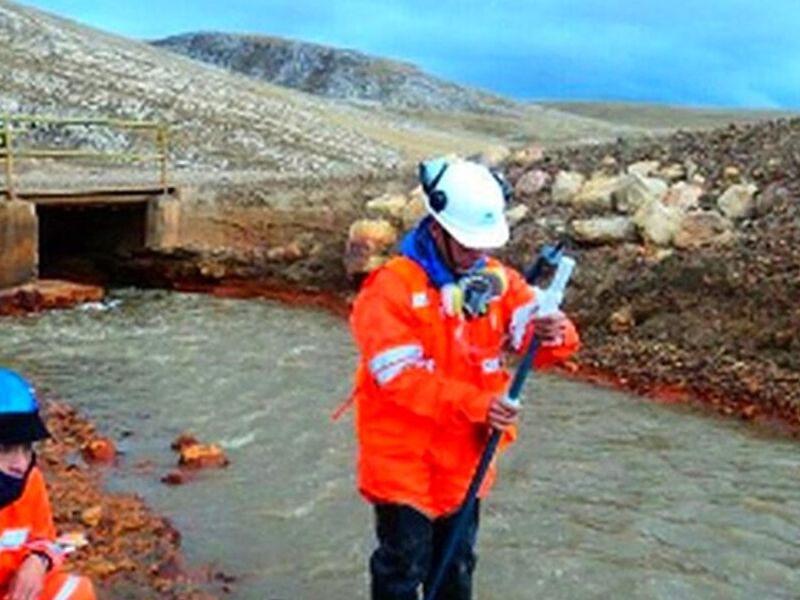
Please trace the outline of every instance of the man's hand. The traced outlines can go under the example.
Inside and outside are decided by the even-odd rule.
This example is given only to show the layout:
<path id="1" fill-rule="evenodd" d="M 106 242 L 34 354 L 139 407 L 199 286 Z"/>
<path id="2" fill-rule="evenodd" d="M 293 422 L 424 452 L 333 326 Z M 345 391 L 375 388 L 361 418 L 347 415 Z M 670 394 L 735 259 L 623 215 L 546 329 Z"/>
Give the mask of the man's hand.
<path id="1" fill-rule="evenodd" d="M 566 327 L 567 319 L 563 312 L 559 311 L 544 317 L 534 319 L 534 333 L 539 338 L 541 346 L 557 346 L 562 344 L 564 339 Z"/>
<path id="2" fill-rule="evenodd" d="M 487 416 L 487 421 L 490 426 L 500 431 L 504 431 L 516 424 L 519 410 L 519 406 L 509 404 L 505 396 L 498 396 L 491 401 Z"/>
<path id="3" fill-rule="evenodd" d="M 26 558 L 15 574 L 7 595 L 8 600 L 37 600 L 43 588 L 44 577 L 46 572 L 46 568 L 42 559 L 36 555 L 32 554 Z"/>

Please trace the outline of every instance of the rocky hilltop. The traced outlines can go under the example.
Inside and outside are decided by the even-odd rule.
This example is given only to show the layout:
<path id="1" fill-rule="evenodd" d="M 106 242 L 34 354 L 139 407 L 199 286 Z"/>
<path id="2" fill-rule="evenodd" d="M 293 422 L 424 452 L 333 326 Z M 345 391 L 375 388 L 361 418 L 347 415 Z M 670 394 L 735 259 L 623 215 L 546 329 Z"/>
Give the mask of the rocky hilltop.
<path id="1" fill-rule="evenodd" d="M 458 85 L 426 74 L 414 65 L 372 56 L 356 51 L 273 37 L 213 32 L 180 34 L 153 42 L 154 46 L 167 49 L 195 59 L 271 83 L 297 89 L 311 94 L 354 101 L 360 101 L 393 108 L 506 113 L 520 112 L 521 107 L 510 100 L 489 94 L 476 89 Z"/>

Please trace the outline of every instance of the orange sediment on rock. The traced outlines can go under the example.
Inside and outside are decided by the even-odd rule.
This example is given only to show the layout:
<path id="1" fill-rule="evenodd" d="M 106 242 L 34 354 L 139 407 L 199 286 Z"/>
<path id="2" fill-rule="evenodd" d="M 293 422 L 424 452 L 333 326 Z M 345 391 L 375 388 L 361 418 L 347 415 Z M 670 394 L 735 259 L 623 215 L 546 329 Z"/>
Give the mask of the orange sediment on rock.
<path id="1" fill-rule="evenodd" d="M 0 290 L 0 315 L 16 315 L 58 308 L 66 308 L 89 302 L 99 302 L 105 297 L 105 290 L 101 287 L 60 280 L 38 280 L 27 284 L 11 288 Z"/>
<path id="2" fill-rule="evenodd" d="M 58 531 L 70 538 L 88 540 L 88 545 L 78 544 L 78 549 L 68 557 L 67 569 L 93 578 L 99 597 L 167 598 L 174 600 L 210 600 L 217 597 L 207 590 L 213 588 L 214 578 L 199 580 L 189 576 L 180 551 L 180 535 L 168 521 L 149 510 L 140 497 L 132 494 L 110 494 L 103 489 L 102 472 L 73 459 L 76 451 L 102 439 L 96 436 L 94 427 L 69 407 L 46 399 L 43 404 L 49 429 L 53 435 L 53 439 L 43 443 L 39 450 L 39 463 L 45 474 Z"/>
<path id="3" fill-rule="evenodd" d="M 304 306 L 321 308 L 344 318 L 349 314 L 350 302 L 345 294 L 319 290 L 302 289 L 292 288 L 283 283 L 269 281 L 249 280 L 224 280 L 218 283 L 194 282 L 179 282 L 174 284 L 177 291 L 206 293 L 219 297 L 241 299 L 260 298 L 279 301 L 294 306 Z"/>
<path id="4" fill-rule="evenodd" d="M 183 432 L 171 443 L 171 449 L 179 453 L 178 468 L 171 471 L 161 478 L 161 482 L 170 485 L 181 485 L 191 480 L 194 476 L 194 472 L 201 469 L 227 467 L 230 462 L 221 447 L 215 444 L 201 444 L 194 435 L 188 432 Z"/>
<path id="5" fill-rule="evenodd" d="M 681 383 L 638 380 L 634 377 L 620 376 L 610 371 L 576 363 L 570 367 L 558 369 L 560 373 L 568 377 L 584 382 L 629 392 L 666 404 L 681 404 L 693 406 L 725 416 L 733 416 L 765 426 L 783 435 L 800 437 L 800 410 L 788 404 L 780 404 L 757 402 L 751 398 L 732 395 L 719 390 L 701 389 L 686 383 Z"/>
<path id="6" fill-rule="evenodd" d="M 179 465 L 188 468 L 197 469 L 215 467 L 225 467 L 229 465 L 229 461 L 220 447 L 215 444 L 195 444 L 183 447 L 180 451 Z"/>
<path id="7" fill-rule="evenodd" d="M 101 437 L 88 440 L 81 448 L 81 454 L 86 462 L 106 463 L 110 463 L 115 460 L 117 451 L 114 442 L 108 438 Z"/>

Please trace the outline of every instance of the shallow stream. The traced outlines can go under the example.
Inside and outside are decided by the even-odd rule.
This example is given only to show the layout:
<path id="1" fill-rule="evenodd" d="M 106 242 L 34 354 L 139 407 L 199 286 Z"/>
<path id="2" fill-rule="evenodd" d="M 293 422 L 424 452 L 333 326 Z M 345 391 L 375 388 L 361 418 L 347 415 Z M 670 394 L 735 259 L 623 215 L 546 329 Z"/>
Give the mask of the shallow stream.
<path id="1" fill-rule="evenodd" d="M 223 571 L 240 576 L 231 599 L 348 600 L 367 597 L 366 561 L 373 544 L 371 512 L 354 491 L 352 413 L 333 424 L 329 415 L 347 395 L 356 354 L 344 321 L 327 313 L 261 301 L 243 301 L 165 292 L 119 291 L 105 304 L 0 321 L 0 363 L 15 367 L 89 416 L 101 431 L 117 439 L 124 455 L 109 481 L 113 489 L 138 492 L 181 530 L 186 557 L 196 564 L 212 563 Z M 539 374 L 528 384 L 521 441 L 501 459 L 499 483 L 484 507 L 477 578 L 478 597 L 485 600 L 574 599 L 707 599 L 798 598 L 800 586 L 800 453 L 795 442 L 771 438 L 737 423 Z M 222 443 L 233 464 L 227 469 L 207 471 L 185 486 L 169 487 L 158 481 L 177 462 L 169 442 L 187 429 L 204 441 Z"/>

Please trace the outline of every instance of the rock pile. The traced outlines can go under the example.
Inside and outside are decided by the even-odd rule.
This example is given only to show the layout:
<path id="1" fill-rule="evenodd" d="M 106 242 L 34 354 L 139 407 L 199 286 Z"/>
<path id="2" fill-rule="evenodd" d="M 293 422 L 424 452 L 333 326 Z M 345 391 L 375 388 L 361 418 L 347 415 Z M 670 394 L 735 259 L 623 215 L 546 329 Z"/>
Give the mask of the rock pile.
<path id="1" fill-rule="evenodd" d="M 509 166 L 509 179 L 516 184 L 517 199 L 530 208 L 529 216 L 519 225 L 505 258 L 521 267 L 530 260 L 533 248 L 555 236 L 569 236 L 580 263 L 568 304 L 583 330 L 585 346 L 580 356 L 583 366 L 613 373 L 637 391 L 684 388 L 687 397 L 705 398 L 723 412 L 733 412 L 749 419 L 764 415 L 779 415 L 791 423 L 800 423 L 800 198 L 800 118 L 705 132 L 681 132 L 659 141 L 632 143 L 621 140 L 614 144 L 552 151 L 533 163 Z M 526 181 L 548 179 L 552 183 L 528 191 Z"/>

